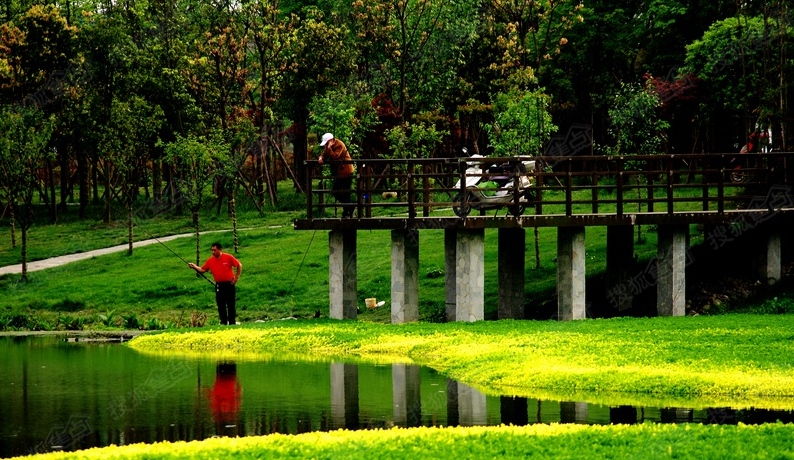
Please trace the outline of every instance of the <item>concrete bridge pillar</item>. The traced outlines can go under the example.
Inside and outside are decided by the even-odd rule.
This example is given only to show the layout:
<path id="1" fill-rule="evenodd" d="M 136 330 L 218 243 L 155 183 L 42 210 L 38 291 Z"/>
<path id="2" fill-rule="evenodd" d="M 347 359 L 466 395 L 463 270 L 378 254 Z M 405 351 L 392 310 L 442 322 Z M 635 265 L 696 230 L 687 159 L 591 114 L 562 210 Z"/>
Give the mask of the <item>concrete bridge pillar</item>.
<path id="1" fill-rule="evenodd" d="M 393 413 L 395 425 L 405 427 L 416 427 L 422 425 L 420 371 L 420 367 L 416 365 L 396 364 L 392 364 L 392 371 L 393 397 Z"/>
<path id="2" fill-rule="evenodd" d="M 685 316 L 685 293 L 685 271 L 687 263 L 687 249 L 688 225 L 658 225 L 657 271 L 657 315 L 662 316 Z"/>
<path id="3" fill-rule="evenodd" d="M 759 239 L 760 246 L 756 253 L 756 275 L 761 281 L 773 286 L 780 280 L 782 271 L 782 265 L 781 260 L 782 256 L 781 247 L 781 234 L 779 226 L 765 226 L 760 228 L 761 237 Z"/>
<path id="4" fill-rule="evenodd" d="M 484 241 L 485 233 L 484 229 L 474 229 L 472 230 L 458 230 L 456 241 L 456 284 L 456 321 L 463 321 L 472 322 L 484 319 Z"/>
<path id="5" fill-rule="evenodd" d="M 567 423 L 586 424 L 588 417 L 588 406 L 586 402 L 568 402 L 564 401 L 560 403 L 560 423 Z"/>
<path id="6" fill-rule="evenodd" d="M 573 227 L 558 227 L 557 262 L 557 281 L 558 311 L 559 319 L 564 320 L 584 319 L 586 315 L 585 308 L 585 228 L 581 226 Z"/>
<path id="7" fill-rule="evenodd" d="M 526 231 L 522 228 L 498 228 L 498 278 L 499 282 L 498 293 L 498 319 L 524 319 L 524 292 L 525 270 L 525 249 Z"/>
<path id="8" fill-rule="evenodd" d="M 472 426 L 485 425 L 487 421 L 487 415 L 486 396 L 481 392 L 460 382 L 449 380 L 447 382 L 447 420 L 448 426 Z"/>
<path id="9" fill-rule="evenodd" d="M 606 282 L 606 290 L 609 307 L 614 314 L 618 314 L 632 307 L 634 293 L 631 284 L 633 273 L 634 260 L 633 243 L 634 227 L 630 225 L 607 226 Z"/>
<path id="10" fill-rule="evenodd" d="M 330 370 L 331 396 L 331 420 L 333 427 L 337 429 L 341 428 L 356 429 L 359 427 L 359 399 L 358 376 L 358 365 L 335 362 L 331 364 Z"/>
<path id="11" fill-rule="evenodd" d="M 457 301 L 456 297 L 457 283 L 456 269 L 457 261 L 457 229 L 444 229 L 444 236 L 445 264 L 445 312 L 447 322 L 456 321 L 456 307 Z"/>
<path id="12" fill-rule="evenodd" d="M 329 286 L 330 318 L 335 319 L 355 319 L 357 315 L 357 264 L 356 253 L 357 235 L 356 230 L 330 230 L 329 235 Z"/>
<path id="13" fill-rule="evenodd" d="M 528 407 L 528 401 L 526 397 L 510 396 L 500 396 L 500 407 L 501 423 L 507 425 L 523 426 L 529 424 Z"/>
<path id="14" fill-rule="evenodd" d="M 393 230 L 391 234 L 391 323 L 396 324 L 418 321 L 418 285 L 419 257 L 419 230 L 412 229 L 410 230 Z"/>

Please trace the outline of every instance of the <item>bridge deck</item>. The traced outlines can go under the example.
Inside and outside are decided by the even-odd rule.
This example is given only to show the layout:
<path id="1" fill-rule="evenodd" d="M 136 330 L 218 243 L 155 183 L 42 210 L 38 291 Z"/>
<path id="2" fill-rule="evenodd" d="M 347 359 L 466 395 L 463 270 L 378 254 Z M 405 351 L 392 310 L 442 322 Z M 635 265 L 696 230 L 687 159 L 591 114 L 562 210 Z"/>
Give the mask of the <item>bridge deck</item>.
<path id="1" fill-rule="evenodd" d="M 742 154 L 622 156 L 480 158 L 476 160 L 481 170 L 473 170 L 471 159 L 354 160 L 357 170 L 354 192 L 357 219 L 340 219 L 341 211 L 331 195 L 331 180 L 323 175 L 317 162 L 307 162 L 305 183 L 307 199 L 307 217 L 293 222 L 296 230 L 371 229 L 418 229 L 540 227 L 582 226 L 761 222 L 781 213 L 794 212 L 794 196 L 791 185 L 792 175 L 787 163 L 792 153 L 777 153 Z M 519 161 L 534 161 L 535 169 L 513 169 L 507 184 L 493 189 L 509 196 L 521 205 L 475 202 L 468 189 L 460 185 L 473 178 L 487 180 L 506 173 L 488 173 L 490 166 Z M 469 214 L 459 211 L 469 208 Z"/>

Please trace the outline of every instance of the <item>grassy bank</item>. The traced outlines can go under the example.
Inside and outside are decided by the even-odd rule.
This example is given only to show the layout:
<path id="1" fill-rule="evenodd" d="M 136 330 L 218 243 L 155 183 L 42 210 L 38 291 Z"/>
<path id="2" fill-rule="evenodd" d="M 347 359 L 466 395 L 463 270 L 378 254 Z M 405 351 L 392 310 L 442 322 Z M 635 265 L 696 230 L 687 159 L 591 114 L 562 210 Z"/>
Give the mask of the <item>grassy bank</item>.
<path id="1" fill-rule="evenodd" d="M 451 378 L 459 380 L 488 394 L 505 394 L 566 400 L 573 397 L 595 403 L 649 405 L 699 407 L 720 406 L 794 409 L 794 344 L 791 340 L 794 319 L 792 315 L 726 315 L 711 317 L 698 317 L 618 319 L 568 322 L 540 321 L 507 321 L 468 323 L 388 325 L 374 323 L 329 321 L 311 322 L 276 322 L 250 327 L 145 335 L 133 339 L 128 346 L 147 353 L 188 353 L 228 355 L 252 359 L 295 358 L 358 360 L 377 363 L 410 362 L 431 367 Z"/>
<path id="2" fill-rule="evenodd" d="M 219 438 L 193 442 L 160 443 L 149 445 L 141 444 L 119 447 L 114 446 L 71 453 L 54 453 L 36 456 L 42 459 L 172 459 L 176 458 L 213 459 L 221 458 L 256 459 L 308 458 L 317 459 L 357 459 L 368 458 L 413 459 L 421 458 L 456 459 L 508 458 L 513 459 L 582 458 L 594 459 L 611 458 L 633 459 L 704 458 L 737 459 L 772 458 L 793 458 L 794 425 L 770 424 L 760 426 L 672 425 L 645 424 L 639 425 L 590 426 L 584 425 L 535 425 L 516 427 L 419 428 L 378 431 L 341 431 L 308 433 L 294 436 L 274 434 L 265 437 Z"/>
<path id="3" fill-rule="evenodd" d="M 187 237 L 160 244 L 137 248 L 131 256 L 122 252 L 73 263 L 57 268 L 29 273 L 29 282 L 22 284 L 16 274 L 0 276 L 0 330 L 56 330 L 134 328 L 159 329 L 218 323 L 212 289 L 205 280 L 196 277 L 172 251 L 189 261 L 195 258 L 195 238 Z M 328 313 L 328 249 L 327 232 L 296 231 L 292 229 L 293 213 L 272 213 L 263 218 L 251 212 L 242 214 L 239 223 L 240 249 L 237 255 L 244 264 L 244 274 L 238 287 L 238 320 L 245 322 L 291 317 L 307 318 Z M 375 311 L 364 308 L 364 298 L 371 297 L 388 300 L 390 296 L 390 233 L 383 231 L 361 231 L 358 235 L 357 253 L 359 302 L 362 320 L 389 321 L 388 305 Z M 420 232 L 420 320 L 439 321 L 444 317 L 444 272 L 443 231 L 429 230 Z M 78 252 L 124 242 L 124 227 L 91 230 L 76 222 L 68 225 L 33 228 L 40 232 L 31 238 L 31 248 L 46 240 L 51 256 Z M 550 304 L 548 311 L 532 312 L 547 319 L 557 312 L 552 300 L 555 284 L 556 231 L 552 228 L 541 228 L 539 232 L 541 267 L 536 268 L 530 257 L 535 253 L 532 231 L 528 232 L 525 250 L 529 258 L 525 273 L 527 298 L 539 303 L 545 300 Z M 497 248 L 495 232 L 486 234 L 486 318 L 495 319 L 497 307 Z M 588 247 L 587 274 L 593 276 L 605 270 L 605 227 L 587 228 Z M 208 246 L 216 239 L 232 250 L 232 234 L 226 220 L 207 219 L 206 229 L 227 231 L 201 236 L 202 261 L 209 256 Z M 138 239 L 190 231 L 184 217 L 170 221 L 155 220 L 150 230 L 136 232 Z M 655 252 L 655 243 L 638 245 L 638 256 L 648 260 Z M 5 248 L 5 259 L 11 264 L 10 250 Z M 175 231 L 165 231 L 169 221 Z M 73 234 L 73 241 L 64 237 Z"/>

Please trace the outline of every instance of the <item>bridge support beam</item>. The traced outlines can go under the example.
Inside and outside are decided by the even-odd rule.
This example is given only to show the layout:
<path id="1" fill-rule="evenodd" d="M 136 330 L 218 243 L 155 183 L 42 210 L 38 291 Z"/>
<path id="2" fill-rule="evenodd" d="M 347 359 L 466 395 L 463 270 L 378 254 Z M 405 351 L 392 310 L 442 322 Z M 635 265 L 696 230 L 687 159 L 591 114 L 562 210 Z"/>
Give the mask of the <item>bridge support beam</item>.
<path id="1" fill-rule="evenodd" d="M 330 365 L 331 401 L 331 424 L 333 429 L 357 429 L 359 426 L 359 402 L 358 365 L 335 362 Z"/>
<path id="2" fill-rule="evenodd" d="M 687 257 L 687 250 L 686 243 L 688 235 L 688 225 L 658 225 L 657 271 L 657 315 L 662 316 L 685 316 L 685 273 Z"/>
<path id="3" fill-rule="evenodd" d="M 498 228 L 498 235 L 498 319 L 524 319 L 524 314 L 525 247 L 526 231 L 522 228 Z"/>
<path id="4" fill-rule="evenodd" d="M 422 425 L 421 400 L 420 367 L 416 365 L 396 364 L 392 364 L 392 371 L 393 401 L 393 413 L 395 425 L 405 427 L 417 427 Z"/>
<path id="5" fill-rule="evenodd" d="M 781 248 L 781 238 L 780 227 L 776 226 L 762 226 L 759 230 L 762 236 L 759 239 L 760 246 L 756 253 L 756 275 L 761 281 L 770 285 L 774 285 L 781 279 L 782 267 L 781 259 L 782 255 Z"/>
<path id="6" fill-rule="evenodd" d="M 478 426 L 487 424 L 487 415 L 486 396 L 479 391 L 462 383 L 447 379 L 447 426 Z"/>
<path id="7" fill-rule="evenodd" d="M 620 225 L 616 226 L 607 226 L 606 287 L 607 300 L 612 313 L 616 315 L 632 307 L 633 297 L 631 282 L 633 274 L 634 256 L 633 245 L 634 227 L 629 225 Z"/>
<path id="8" fill-rule="evenodd" d="M 410 230 L 392 230 L 391 236 L 391 323 L 396 324 L 418 321 L 418 291 L 419 251 L 419 230 L 412 229 Z"/>
<path id="9" fill-rule="evenodd" d="M 456 271 L 457 259 L 457 229 L 444 229 L 444 236 L 445 264 L 445 312 L 447 322 L 457 321 L 456 313 L 457 297 L 456 299 L 457 283 Z"/>
<path id="10" fill-rule="evenodd" d="M 330 230 L 329 235 L 329 286 L 330 318 L 335 319 L 355 319 L 357 315 L 357 262 L 356 253 L 357 235 L 356 230 Z"/>
<path id="11" fill-rule="evenodd" d="M 560 423 L 569 423 L 586 424 L 588 417 L 588 405 L 586 402 L 582 402 L 560 401 Z"/>
<path id="12" fill-rule="evenodd" d="M 557 281 L 558 311 L 559 319 L 564 320 L 584 319 L 586 315 L 585 310 L 585 228 L 581 226 L 558 227 L 557 256 Z"/>
<path id="13" fill-rule="evenodd" d="M 472 322 L 484 319 L 484 241 L 485 233 L 484 229 L 467 229 L 457 231 L 456 246 L 456 268 L 455 272 L 456 278 L 456 321 L 463 321 Z"/>

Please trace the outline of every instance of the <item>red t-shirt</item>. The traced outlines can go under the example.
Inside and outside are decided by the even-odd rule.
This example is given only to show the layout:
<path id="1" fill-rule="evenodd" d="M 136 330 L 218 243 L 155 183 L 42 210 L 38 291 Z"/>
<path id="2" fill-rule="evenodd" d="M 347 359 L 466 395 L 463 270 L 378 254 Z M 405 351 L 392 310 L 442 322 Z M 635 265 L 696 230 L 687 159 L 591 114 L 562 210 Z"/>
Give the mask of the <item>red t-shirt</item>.
<path id="1" fill-rule="evenodd" d="M 206 271 L 210 271 L 211 272 L 216 283 L 221 282 L 228 282 L 234 280 L 234 273 L 231 267 L 240 267 L 241 265 L 239 261 L 232 255 L 226 253 L 222 253 L 219 257 L 210 257 L 201 268 Z"/>

